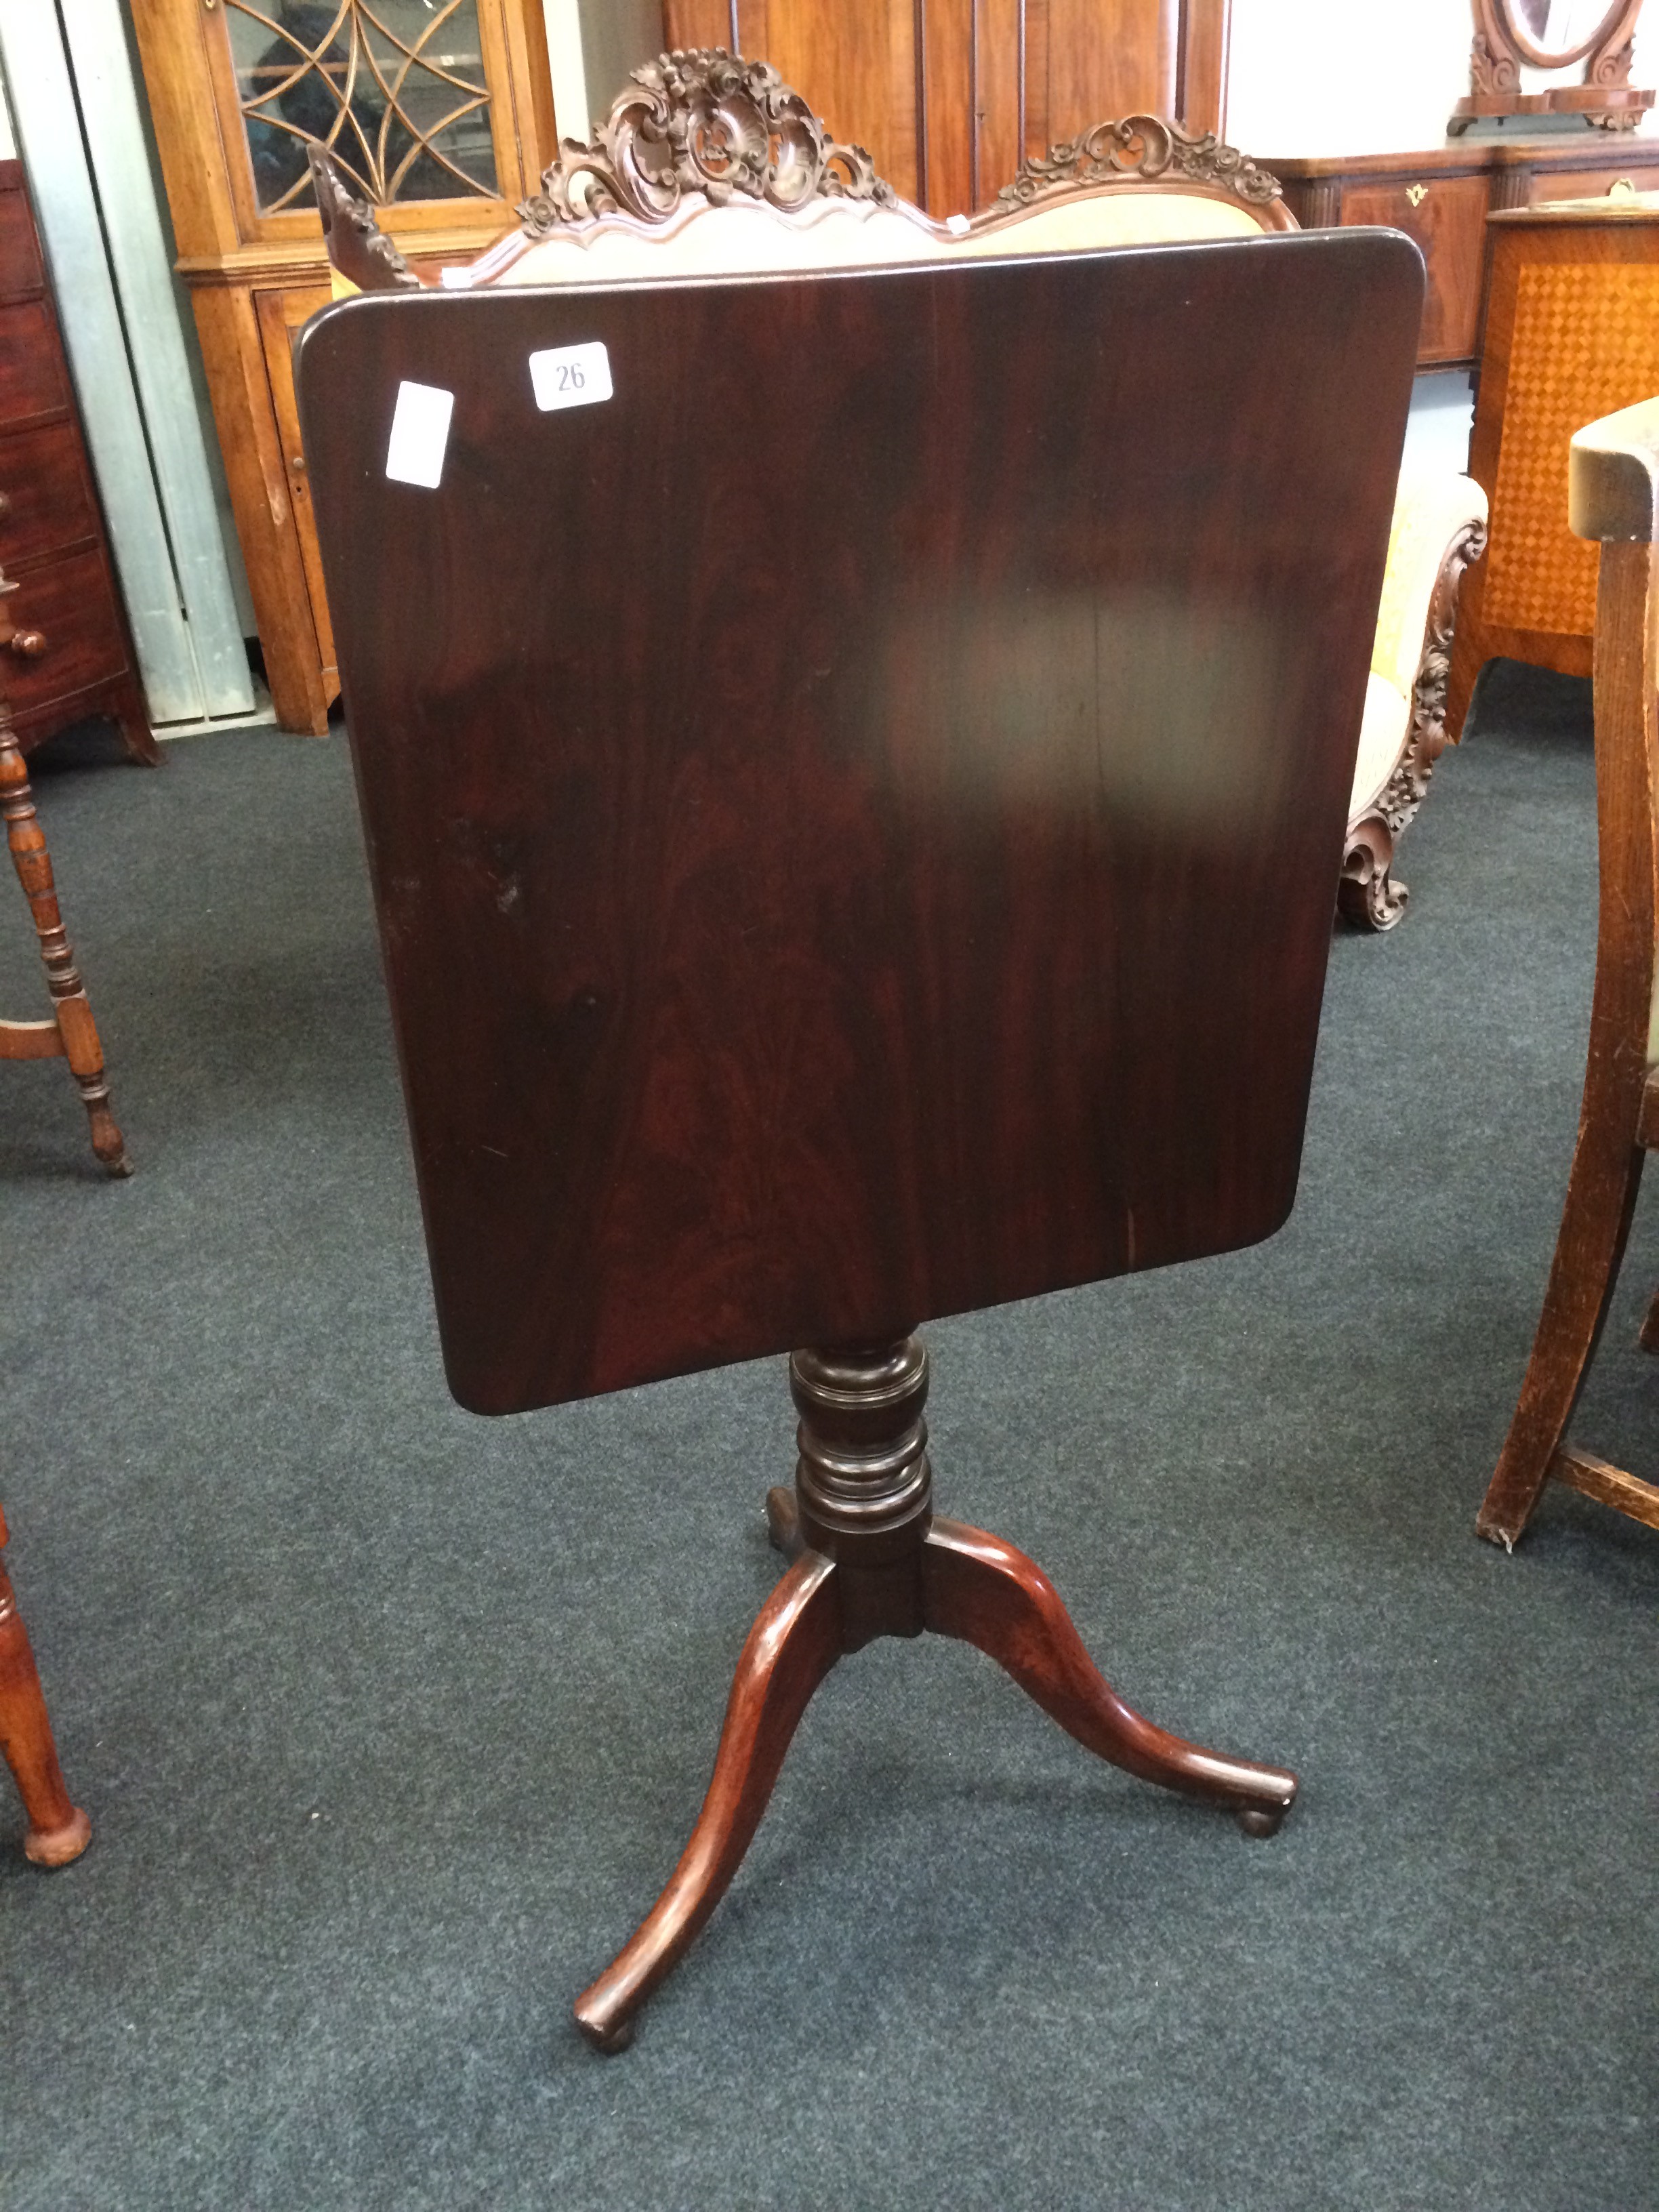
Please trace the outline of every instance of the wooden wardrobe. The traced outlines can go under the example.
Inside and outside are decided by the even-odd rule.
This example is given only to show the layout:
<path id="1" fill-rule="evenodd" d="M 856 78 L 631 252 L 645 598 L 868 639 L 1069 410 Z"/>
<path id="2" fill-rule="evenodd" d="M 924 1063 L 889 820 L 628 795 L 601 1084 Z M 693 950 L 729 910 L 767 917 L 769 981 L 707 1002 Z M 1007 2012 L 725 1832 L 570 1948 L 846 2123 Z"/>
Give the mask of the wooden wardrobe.
<path id="1" fill-rule="evenodd" d="M 1218 129 L 1222 119 L 1231 0 L 665 0 L 665 30 L 671 47 L 724 46 L 769 62 L 804 94 L 837 137 L 865 145 L 882 177 L 936 216 L 969 211 L 991 203 L 1024 160 L 1107 118 L 1145 111 L 1182 121 L 1189 131 Z M 593 105 L 602 113 L 611 94 L 590 87 Z"/>

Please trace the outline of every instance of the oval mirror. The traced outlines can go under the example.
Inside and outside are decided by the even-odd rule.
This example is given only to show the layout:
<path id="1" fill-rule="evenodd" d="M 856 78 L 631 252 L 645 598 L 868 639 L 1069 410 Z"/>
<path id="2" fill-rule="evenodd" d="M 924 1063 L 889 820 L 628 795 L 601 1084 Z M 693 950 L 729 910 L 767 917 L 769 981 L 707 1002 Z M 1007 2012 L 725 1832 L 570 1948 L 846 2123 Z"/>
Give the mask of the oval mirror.
<path id="1" fill-rule="evenodd" d="M 1626 12 L 1628 0 L 1498 0 L 1498 8 L 1521 58 L 1533 66 L 1554 70 L 1583 59 L 1613 32 L 1620 16 Z"/>

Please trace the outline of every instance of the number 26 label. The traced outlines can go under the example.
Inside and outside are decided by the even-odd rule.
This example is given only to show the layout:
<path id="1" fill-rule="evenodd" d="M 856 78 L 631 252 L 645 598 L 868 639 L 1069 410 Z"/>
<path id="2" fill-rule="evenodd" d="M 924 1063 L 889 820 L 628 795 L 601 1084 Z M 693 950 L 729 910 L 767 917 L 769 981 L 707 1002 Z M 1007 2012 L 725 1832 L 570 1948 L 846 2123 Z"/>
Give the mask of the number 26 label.
<path id="1" fill-rule="evenodd" d="M 528 359 L 536 405 L 543 412 L 605 402 L 614 395 L 607 350 L 603 342 L 593 342 L 532 353 Z"/>

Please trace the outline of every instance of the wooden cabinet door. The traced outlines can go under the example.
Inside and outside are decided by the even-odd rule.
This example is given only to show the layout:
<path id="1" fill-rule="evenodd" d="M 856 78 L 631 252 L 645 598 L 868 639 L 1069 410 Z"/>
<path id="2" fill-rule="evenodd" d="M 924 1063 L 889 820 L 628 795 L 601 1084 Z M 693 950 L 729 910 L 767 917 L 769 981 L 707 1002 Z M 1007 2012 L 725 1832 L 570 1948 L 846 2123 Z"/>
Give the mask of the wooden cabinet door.
<path id="1" fill-rule="evenodd" d="M 337 660 L 301 434 L 292 362 L 293 339 L 299 328 L 331 300 L 330 286 L 324 284 L 256 293 L 255 304 L 270 389 L 272 406 L 282 447 L 293 515 L 306 576 L 325 695 L 331 698 L 339 690 Z"/>
<path id="2" fill-rule="evenodd" d="M 836 137 L 864 145 L 894 189 L 939 216 L 988 205 L 1024 158 L 1105 120 L 1144 111 L 1183 121 L 1189 129 L 1217 129 L 1222 112 L 1230 0 L 667 0 L 664 16 L 670 46 L 730 47 L 735 32 L 744 55 L 769 62 L 805 98 Z M 616 92 L 589 88 L 598 111 Z"/>
<path id="3" fill-rule="evenodd" d="M 1341 224 L 1391 226 L 1414 238 L 1425 255 L 1428 278 L 1419 359 L 1423 367 L 1472 360 L 1476 349 L 1482 283 L 1489 180 L 1483 172 L 1463 176 L 1382 176 L 1345 186 L 1341 202 Z"/>

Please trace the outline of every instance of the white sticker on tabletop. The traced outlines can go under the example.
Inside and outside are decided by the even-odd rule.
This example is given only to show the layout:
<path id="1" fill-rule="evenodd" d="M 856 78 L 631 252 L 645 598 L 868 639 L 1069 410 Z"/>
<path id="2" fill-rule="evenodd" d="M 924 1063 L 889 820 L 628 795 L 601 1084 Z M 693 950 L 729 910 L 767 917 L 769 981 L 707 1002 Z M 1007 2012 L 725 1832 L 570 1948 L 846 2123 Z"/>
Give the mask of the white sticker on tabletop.
<path id="1" fill-rule="evenodd" d="M 576 345 L 538 351 L 528 357 L 536 404 L 540 411 L 550 411 L 607 401 L 614 395 L 606 345 L 597 341 Z"/>
<path id="2" fill-rule="evenodd" d="M 388 444 L 385 471 L 387 479 L 432 489 L 440 486 L 453 404 L 453 393 L 444 389 L 404 380 L 400 383 Z"/>

